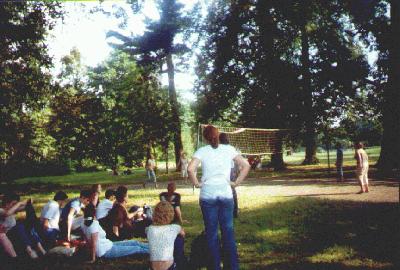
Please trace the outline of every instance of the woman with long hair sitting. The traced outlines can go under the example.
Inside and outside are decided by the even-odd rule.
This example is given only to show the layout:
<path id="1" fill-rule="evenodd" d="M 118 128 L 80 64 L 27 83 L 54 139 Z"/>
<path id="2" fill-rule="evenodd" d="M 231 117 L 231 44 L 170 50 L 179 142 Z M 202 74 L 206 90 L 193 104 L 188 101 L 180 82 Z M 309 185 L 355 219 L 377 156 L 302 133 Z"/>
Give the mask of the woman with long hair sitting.
<path id="1" fill-rule="evenodd" d="M 88 204 L 84 210 L 84 223 L 82 227 L 82 230 L 88 243 L 90 248 L 91 262 L 95 262 L 96 257 L 110 258 L 114 258 L 127 256 L 135 254 L 148 254 L 149 250 L 148 245 L 135 240 L 130 240 L 113 242 L 106 238 L 106 233 L 99 224 L 95 217 L 96 210 L 94 204 Z"/>

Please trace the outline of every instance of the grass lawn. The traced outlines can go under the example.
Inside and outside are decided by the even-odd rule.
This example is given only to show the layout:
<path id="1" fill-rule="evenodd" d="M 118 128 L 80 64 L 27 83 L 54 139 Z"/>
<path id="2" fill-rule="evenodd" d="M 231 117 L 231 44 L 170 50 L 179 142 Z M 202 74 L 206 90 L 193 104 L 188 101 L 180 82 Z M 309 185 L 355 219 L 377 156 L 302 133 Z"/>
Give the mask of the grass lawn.
<path id="1" fill-rule="evenodd" d="M 269 186 L 250 182 L 246 185 L 238 187 L 240 213 L 239 218 L 234 221 L 241 269 L 341 269 L 345 270 L 356 269 L 400 269 L 400 229 L 399 203 L 378 203 L 336 200 L 329 200 L 307 197 L 266 196 Z M 105 172 L 76 174 L 56 177 L 20 179 L 15 187 L 23 191 L 25 198 L 33 196 L 35 209 L 39 210 L 53 195 L 54 189 L 63 187 L 71 198 L 78 195 L 79 188 L 94 183 L 100 183 L 108 185 L 129 184 L 133 185 L 129 193 L 129 205 L 146 203 L 153 206 L 157 203 L 160 189 L 140 189 L 140 183 L 145 179 L 144 170 L 136 170 L 133 175 L 114 177 Z M 87 264 L 80 258 L 61 259 L 57 258 L 45 258 L 32 264 L 31 262 L 17 268 L 11 264 L 9 269 L 107 269 L 148 269 L 147 258 L 126 258 L 115 260 L 100 260 L 94 264 Z M 198 203 L 198 190 L 193 194 L 191 187 L 187 186 L 178 189 L 182 196 L 182 206 L 183 218 L 188 221 L 184 225 L 186 232 L 186 252 L 189 256 L 191 240 L 203 230 L 203 223 Z M 326 166 L 321 155 L 322 165 L 306 166 L 298 165 L 304 155 L 295 154 L 286 159 L 289 165 L 287 171 L 278 173 L 270 171 L 252 172 L 251 177 L 262 179 L 286 178 L 295 181 L 299 177 L 327 177 Z M 345 151 L 346 164 L 349 174 L 354 164 L 351 151 Z M 168 175 L 160 171 L 159 176 L 160 181 L 177 178 L 176 172 Z M 369 151 L 371 160 L 376 159 L 379 151 Z M 57 183 L 47 190 L 47 185 L 38 185 L 45 182 Z"/>

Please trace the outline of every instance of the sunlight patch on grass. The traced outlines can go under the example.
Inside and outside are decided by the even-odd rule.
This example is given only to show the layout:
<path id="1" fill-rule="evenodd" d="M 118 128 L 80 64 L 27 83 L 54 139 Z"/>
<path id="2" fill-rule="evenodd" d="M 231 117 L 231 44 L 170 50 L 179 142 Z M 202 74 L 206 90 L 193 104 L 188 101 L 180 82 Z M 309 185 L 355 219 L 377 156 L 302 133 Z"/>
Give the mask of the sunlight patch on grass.
<path id="1" fill-rule="evenodd" d="M 336 245 L 328 248 L 323 251 L 312 256 L 307 258 L 310 262 L 315 263 L 325 263 L 340 262 L 352 259 L 355 255 L 356 257 L 356 253 L 351 247 L 345 246 L 340 246 Z"/>
<path id="2" fill-rule="evenodd" d="M 354 259 L 345 260 L 341 262 L 344 265 L 348 267 L 359 267 L 373 269 L 386 269 L 394 266 L 393 265 L 392 263 L 384 262 L 378 262 L 368 258 L 361 258 L 363 259 L 357 258 L 352 258 Z"/>
<path id="3" fill-rule="evenodd" d="M 365 268 L 380 269 L 387 268 L 393 266 L 393 263 L 383 262 L 379 262 L 372 259 L 366 258 L 362 258 L 355 250 L 350 247 L 346 246 L 340 246 L 336 245 L 326 249 L 322 252 L 307 258 L 311 263 L 340 263 L 348 267 L 360 267 Z"/>

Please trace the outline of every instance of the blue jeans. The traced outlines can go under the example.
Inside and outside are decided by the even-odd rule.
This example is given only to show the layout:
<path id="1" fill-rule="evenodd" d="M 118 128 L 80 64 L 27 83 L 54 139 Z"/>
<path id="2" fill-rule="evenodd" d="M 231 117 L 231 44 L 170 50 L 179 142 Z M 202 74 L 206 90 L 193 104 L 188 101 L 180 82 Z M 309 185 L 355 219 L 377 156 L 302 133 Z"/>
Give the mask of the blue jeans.
<path id="1" fill-rule="evenodd" d="M 337 166 L 337 171 L 338 177 L 339 179 L 343 179 L 343 175 L 344 177 L 343 172 L 343 166 Z"/>
<path id="2" fill-rule="evenodd" d="M 147 174 L 148 178 L 148 181 L 151 181 L 156 182 L 156 176 L 154 170 L 150 170 L 146 169 Z"/>
<path id="3" fill-rule="evenodd" d="M 239 266 L 237 250 L 233 226 L 233 212 L 234 204 L 233 199 L 225 198 L 217 198 L 211 199 L 200 199 L 200 206 L 202 211 L 208 245 L 212 258 L 212 269 L 217 270 L 221 270 L 221 265 L 220 242 L 218 236 L 218 225 L 220 226 L 223 246 L 224 258 L 224 269 L 228 269 L 235 270 L 239 269 Z"/>
<path id="4" fill-rule="evenodd" d="M 113 242 L 113 245 L 111 249 L 106 252 L 103 256 L 105 258 L 115 258 L 127 256 L 135 254 L 147 254 L 149 253 L 149 249 L 148 244 L 142 243 L 138 241 L 134 240 L 126 240 L 128 241 L 123 241 Z"/>
<path id="5" fill-rule="evenodd" d="M 174 251 L 173 255 L 174 259 L 174 264 L 168 269 L 173 269 L 177 268 L 178 269 L 186 269 L 187 267 L 186 262 L 186 258 L 184 254 L 184 239 L 181 235 L 177 235 L 177 236 L 174 243 Z M 172 267 L 174 266 L 175 263 L 175 268 L 171 268 Z"/>
<path id="6" fill-rule="evenodd" d="M 60 233 L 58 229 L 50 228 L 43 230 L 43 240 L 48 244 L 54 244 L 58 237 L 59 233 Z"/>
<path id="7" fill-rule="evenodd" d="M 29 246 L 33 248 L 37 246 L 41 241 L 41 240 L 38 234 L 35 230 L 36 229 L 32 228 L 28 230 L 23 223 L 18 223 L 15 227 L 16 233 L 17 233 L 20 240 L 23 244 L 25 247 Z"/>

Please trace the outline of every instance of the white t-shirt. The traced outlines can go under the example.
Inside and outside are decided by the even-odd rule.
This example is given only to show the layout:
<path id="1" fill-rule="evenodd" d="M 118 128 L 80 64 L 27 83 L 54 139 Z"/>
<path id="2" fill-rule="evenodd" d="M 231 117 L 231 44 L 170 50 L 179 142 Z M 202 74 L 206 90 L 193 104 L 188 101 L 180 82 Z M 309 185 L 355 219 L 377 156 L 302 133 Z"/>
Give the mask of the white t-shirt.
<path id="1" fill-rule="evenodd" d="M 200 194 L 200 198 L 205 199 L 220 197 L 227 198 L 232 198 L 232 193 L 230 185 L 230 176 L 233 159 L 239 154 L 233 146 L 220 144 L 216 149 L 209 145 L 200 148 L 194 153 L 193 157 L 198 159 L 201 161 L 202 171 L 201 181 L 203 182 Z"/>
<path id="2" fill-rule="evenodd" d="M 153 170 L 154 169 L 156 164 L 155 165 L 155 160 L 153 159 L 148 159 L 147 164 L 146 169 L 151 170 Z"/>
<path id="3" fill-rule="evenodd" d="M 49 228 L 54 229 L 59 229 L 60 209 L 59 205 L 56 201 L 52 200 L 50 200 L 42 209 L 40 218 L 43 219 L 47 219 L 49 222 Z"/>
<path id="4" fill-rule="evenodd" d="M 5 214 L 6 210 L 2 208 L 0 208 L 0 225 L 2 225 L 5 229 L 6 233 L 7 232 L 16 225 L 16 223 L 15 214 L 5 217 Z"/>
<path id="5" fill-rule="evenodd" d="M 88 242 L 90 242 L 92 234 L 98 233 L 98 239 L 96 247 L 96 255 L 97 257 L 101 257 L 108 251 L 112 248 L 113 244 L 110 240 L 106 238 L 106 234 L 105 232 L 99 224 L 98 220 L 93 220 L 93 223 L 88 227 L 83 224 L 81 228 Z"/>
<path id="6" fill-rule="evenodd" d="M 113 206 L 113 202 L 107 199 L 103 199 L 98 205 L 96 209 L 96 218 L 99 219 L 106 217 L 109 211 L 111 210 Z"/>
<path id="7" fill-rule="evenodd" d="M 149 243 L 150 257 L 150 261 L 169 261 L 174 260 L 173 256 L 174 248 L 174 243 L 177 236 L 181 230 L 181 226 L 174 224 L 168 225 L 160 225 L 162 226 L 150 225 L 147 229 L 147 238 Z"/>

